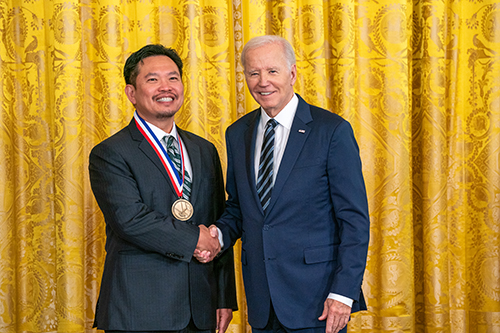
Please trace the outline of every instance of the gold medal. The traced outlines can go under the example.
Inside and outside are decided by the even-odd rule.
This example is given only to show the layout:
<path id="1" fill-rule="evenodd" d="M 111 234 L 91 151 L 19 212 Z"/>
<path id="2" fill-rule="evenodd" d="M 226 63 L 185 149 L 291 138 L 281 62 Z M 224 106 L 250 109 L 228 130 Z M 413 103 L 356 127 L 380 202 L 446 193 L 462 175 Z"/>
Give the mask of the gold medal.
<path id="1" fill-rule="evenodd" d="M 182 221 L 186 221 L 190 219 L 192 217 L 194 209 L 193 208 L 192 204 L 187 200 L 180 198 L 173 203 L 172 208 L 172 213 L 174 217 L 178 220 Z"/>

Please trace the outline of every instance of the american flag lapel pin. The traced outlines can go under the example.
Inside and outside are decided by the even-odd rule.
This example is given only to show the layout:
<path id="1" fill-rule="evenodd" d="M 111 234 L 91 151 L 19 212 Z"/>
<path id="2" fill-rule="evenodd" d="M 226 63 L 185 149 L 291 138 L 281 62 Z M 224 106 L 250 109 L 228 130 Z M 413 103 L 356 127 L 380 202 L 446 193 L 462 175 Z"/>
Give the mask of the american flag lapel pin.
<path id="1" fill-rule="evenodd" d="M 299 129 L 298 132 L 301 133 L 305 133 L 305 130 L 303 129 Z"/>

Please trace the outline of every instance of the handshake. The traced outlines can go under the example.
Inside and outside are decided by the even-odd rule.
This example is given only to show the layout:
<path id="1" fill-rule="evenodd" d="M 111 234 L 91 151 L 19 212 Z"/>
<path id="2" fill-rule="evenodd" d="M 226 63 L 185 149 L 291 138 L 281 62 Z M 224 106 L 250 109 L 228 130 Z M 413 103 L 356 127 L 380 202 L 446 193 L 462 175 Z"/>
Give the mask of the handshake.
<path id="1" fill-rule="evenodd" d="M 198 242 L 195 250 L 193 255 L 199 262 L 203 263 L 207 263 L 213 260 L 221 250 L 221 247 L 218 236 L 218 230 L 216 226 L 212 225 L 208 228 L 204 225 L 199 225 L 200 231 Z"/>

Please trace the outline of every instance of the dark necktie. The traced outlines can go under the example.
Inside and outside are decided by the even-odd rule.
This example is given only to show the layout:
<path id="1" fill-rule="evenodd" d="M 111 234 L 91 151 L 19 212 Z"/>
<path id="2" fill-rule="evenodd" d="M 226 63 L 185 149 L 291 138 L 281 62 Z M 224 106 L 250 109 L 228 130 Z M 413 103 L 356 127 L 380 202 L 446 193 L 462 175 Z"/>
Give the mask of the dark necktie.
<path id="1" fill-rule="evenodd" d="M 270 119 L 266 125 L 262 147 L 260 158 L 257 182 L 257 190 L 263 210 L 266 211 L 270 201 L 273 185 L 273 178 L 274 168 L 273 164 L 274 156 L 274 140 L 275 132 L 274 128 L 279 124 L 273 119 Z"/>
<path id="2" fill-rule="evenodd" d="M 167 141 L 166 143 L 167 153 L 172 161 L 174 163 L 179 174 L 182 178 L 182 171 L 181 160 L 178 148 L 177 147 L 177 142 L 173 136 L 166 136 L 162 139 Z M 184 179 L 183 190 L 182 197 L 188 201 L 191 193 L 191 179 L 189 174 L 187 170 L 185 170 Z"/>

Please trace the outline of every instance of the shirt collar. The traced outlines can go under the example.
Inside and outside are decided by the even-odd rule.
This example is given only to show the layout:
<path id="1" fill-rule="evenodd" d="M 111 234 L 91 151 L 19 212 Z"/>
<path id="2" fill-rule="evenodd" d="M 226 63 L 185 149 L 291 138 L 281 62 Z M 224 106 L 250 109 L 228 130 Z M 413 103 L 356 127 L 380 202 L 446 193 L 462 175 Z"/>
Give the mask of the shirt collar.
<path id="1" fill-rule="evenodd" d="M 146 121 L 146 122 L 150 128 L 153 132 L 156 137 L 160 140 L 164 137 L 167 136 L 173 136 L 177 141 L 177 130 L 176 126 L 175 121 L 174 121 L 171 132 L 169 133 L 166 132 L 152 124 Z"/>
<path id="2" fill-rule="evenodd" d="M 292 98 L 289 102 L 274 118 L 279 124 L 290 130 L 292 126 L 293 121 L 298 105 L 299 100 L 295 93 Z M 261 123 L 265 125 L 271 119 L 261 106 Z"/>

